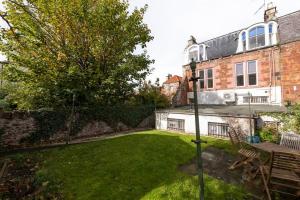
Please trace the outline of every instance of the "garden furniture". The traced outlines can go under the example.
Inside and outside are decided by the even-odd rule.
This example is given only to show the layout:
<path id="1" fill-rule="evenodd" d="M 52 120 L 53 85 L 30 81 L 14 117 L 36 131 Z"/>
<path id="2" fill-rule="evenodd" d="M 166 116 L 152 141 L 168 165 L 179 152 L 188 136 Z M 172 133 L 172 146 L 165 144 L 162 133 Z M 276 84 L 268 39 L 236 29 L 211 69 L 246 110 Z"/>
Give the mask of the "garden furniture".
<path id="1" fill-rule="evenodd" d="M 234 128 L 230 128 L 228 134 L 230 138 L 231 143 L 238 149 L 239 157 L 240 155 L 240 160 L 237 161 L 232 164 L 229 168 L 230 169 L 235 169 L 244 165 L 246 165 L 250 164 L 251 167 L 255 166 L 254 165 L 254 163 L 253 163 L 255 159 L 259 159 L 260 155 L 260 154 L 255 151 L 248 148 L 249 146 L 245 141 L 245 136 L 239 131 L 237 132 Z"/>
<path id="2" fill-rule="evenodd" d="M 270 160 L 269 164 L 265 165 L 261 165 L 259 168 L 262 176 L 263 183 L 268 199 L 271 200 L 271 192 L 273 191 L 285 194 L 292 195 L 299 198 L 300 184 L 300 156 L 299 152 L 295 154 L 287 150 L 286 152 L 272 151 Z M 266 149 L 268 150 L 272 148 L 278 148 L 269 144 L 265 145 Z"/>
<path id="3" fill-rule="evenodd" d="M 263 143 L 249 144 L 253 147 L 262 151 L 270 153 L 274 151 L 275 152 L 282 152 L 287 153 L 298 154 L 299 152 L 298 150 L 292 149 L 288 147 L 269 142 L 261 142 Z"/>
<path id="4" fill-rule="evenodd" d="M 280 145 L 283 146 L 293 149 L 298 150 L 300 151 L 300 135 L 292 133 L 283 133 L 281 136 Z"/>

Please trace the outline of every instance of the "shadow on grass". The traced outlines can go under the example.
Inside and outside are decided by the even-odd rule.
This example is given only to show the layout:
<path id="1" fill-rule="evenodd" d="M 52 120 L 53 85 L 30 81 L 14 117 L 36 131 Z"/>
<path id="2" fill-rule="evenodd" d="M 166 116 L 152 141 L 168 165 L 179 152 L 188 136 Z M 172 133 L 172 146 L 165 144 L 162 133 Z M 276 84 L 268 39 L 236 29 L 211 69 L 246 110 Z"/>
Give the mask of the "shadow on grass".
<path id="1" fill-rule="evenodd" d="M 86 144 L 71 146 L 67 148 L 58 148 L 34 153 L 39 159 L 44 161 L 43 166 L 37 175 L 40 179 L 47 180 L 51 180 L 49 184 L 57 184 L 56 190 L 60 190 L 67 199 L 107 199 L 118 200 L 159 199 L 196 199 L 198 194 L 197 177 L 188 176 L 178 171 L 178 165 L 186 162 L 192 158 L 195 154 L 195 147 L 190 141 L 190 137 L 177 135 L 166 134 L 156 131 L 155 134 L 142 133 L 101 141 L 93 142 Z M 207 199 L 228 199 L 227 196 L 235 196 L 240 197 L 242 192 L 240 188 L 225 184 L 217 180 L 206 177 L 206 196 L 211 197 Z M 241 199 L 239 198 L 228 198 L 231 199 Z"/>

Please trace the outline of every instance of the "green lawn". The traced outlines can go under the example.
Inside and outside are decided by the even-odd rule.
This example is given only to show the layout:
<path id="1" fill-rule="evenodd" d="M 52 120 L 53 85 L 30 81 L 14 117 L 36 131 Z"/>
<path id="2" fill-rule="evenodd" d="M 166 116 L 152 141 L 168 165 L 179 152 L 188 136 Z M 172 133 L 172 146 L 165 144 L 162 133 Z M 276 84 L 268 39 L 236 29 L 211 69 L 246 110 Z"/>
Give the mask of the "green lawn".
<path id="1" fill-rule="evenodd" d="M 198 194 L 197 177 L 188 176 L 178 171 L 178 165 L 186 162 L 195 156 L 195 148 L 194 144 L 190 142 L 193 136 L 189 136 L 159 131 L 146 131 L 131 135 L 88 143 L 53 149 L 40 152 L 20 155 L 21 157 L 34 156 L 43 161 L 42 166 L 37 175 L 39 181 L 44 182 L 49 180 L 48 190 L 53 191 L 61 191 L 65 199 L 96 199 L 113 200 L 164 199 L 169 200 L 197 199 Z M 232 200 L 237 199 L 243 199 L 244 191 L 240 186 L 229 185 L 205 175 L 206 192 L 206 199 L 228 199 Z M 207 138 L 208 144 L 216 147 L 225 149 L 230 152 L 234 152 L 229 142 Z"/>

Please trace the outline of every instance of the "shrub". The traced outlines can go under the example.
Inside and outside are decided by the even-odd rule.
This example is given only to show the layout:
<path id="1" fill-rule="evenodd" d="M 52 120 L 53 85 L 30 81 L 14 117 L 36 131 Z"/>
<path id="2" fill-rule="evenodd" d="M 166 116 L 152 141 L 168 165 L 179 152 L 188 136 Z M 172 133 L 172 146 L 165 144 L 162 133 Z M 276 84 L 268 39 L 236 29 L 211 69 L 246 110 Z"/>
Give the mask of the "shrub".
<path id="1" fill-rule="evenodd" d="M 278 136 L 277 129 L 274 127 L 268 126 L 266 126 L 264 127 L 258 131 L 259 135 L 259 136 L 261 140 L 262 141 L 277 142 L 278 140 Z"/>
<path id="2" fill-rule="evenodd" d="M 66 130 L 67 126 L 71 124 L 70 136 L 76 136 L 89 122 L 96 121 L 103 121 L 107 123 L 111 128 L 117 131 L 117 125 L 120 121 L 129 127 L 135 128 L 147 117 L 154 113 L 154 106 L 148 105 L 150 106 L 143 105 L 139 106 L 121 105 L 116 105 L 114 106 L 95 106 L 91 108 L 75 108 L 74 113 L 73 119 L 71 119 L 71 112 L 71 108 L 62 110 L 56 110 L 46 109 L 35 111 L 30 111 L 30 115 L 35 119 L 37 128 L 36 130 L 26 137 L 21 139 L 21 143 L 28 143 L 32 144 L 41 142 L 42 141 L 49 140 L 51 136 L 61 130 Z"/>

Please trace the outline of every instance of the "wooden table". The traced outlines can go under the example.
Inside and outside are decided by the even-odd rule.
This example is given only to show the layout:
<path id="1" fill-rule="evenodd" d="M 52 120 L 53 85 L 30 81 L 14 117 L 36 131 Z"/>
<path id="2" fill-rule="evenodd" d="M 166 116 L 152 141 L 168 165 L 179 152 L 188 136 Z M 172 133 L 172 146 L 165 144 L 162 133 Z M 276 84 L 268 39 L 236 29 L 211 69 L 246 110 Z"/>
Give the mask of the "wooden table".
<path id="1" fill-rule="evenodd" d="M 273 152 L 279 152 L 286 153 L 295 154 L 300 156 L 300 152 L 299 150 L 295 150 L 287 147 L 272 143 L 268 142 L 265 142 L 261 143 L 251 144 L 249 145 L 259 150 L 270 153 L 271 156 L 272 151 Z M 264 185 L 269 199 L 271 199 L 271 197 L 268 184 L 270 184 L 266 181 L 269 180 L 265 177 L 267 173 L 264 173 L 264 170 L 266 166 L 271 166 L 272 164 L 270 163 L 269 165 L 267 164 L 270 160 L 270 156 L 264 162 L 261 159 L 260 162 L 260 166 L 256 172 L 256 175 L 260 172 L 263 182 Z M 273 171 L 278 170 L 276 171 L 281 170 L 280 173 L 278 173 L 277 174 L 275 178 L 279 179 L 278 174 L 279 174 L 280 174 L 281 178 L 284 177 L 286 172 L 280 168 L 281 169 L 276 169 L 273 167 L 272 169 Z M 281 186 L 286 186 L 281 183 L 280 187 Z M 273 176 L 271 175 L 269 175 L 269 178 Z M 299 190 L 297 193 L 298 194 Z"/>
<path id="2" fill-rule="evenodd" d="M 292 149 L 291 149 L 287 147 L 272 143 L 268 142 L 262 142 L 264 143 L 249 144 L 253 147 L 260 150 L 271 153 L 272 151 L 279 152 L 290 153 L 295 154 L 299 154 L 300 156 L 300 151 Z"/>

